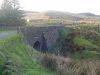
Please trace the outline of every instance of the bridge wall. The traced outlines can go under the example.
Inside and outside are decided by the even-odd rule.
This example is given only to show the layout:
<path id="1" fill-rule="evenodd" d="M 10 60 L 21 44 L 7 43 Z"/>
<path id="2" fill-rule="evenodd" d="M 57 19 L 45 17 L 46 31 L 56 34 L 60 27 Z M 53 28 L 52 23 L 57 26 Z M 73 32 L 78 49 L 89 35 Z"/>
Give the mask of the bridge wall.
<path id="1" fill-rule="evenodd" d="M 48 49 L 53 43 L 55 43 L 59 36 L 59 31 L 63 28 L 65 27 L 61 26 L 54 26 L 40 27 L 36 27 L 32 26 L 34 27 L 27 27 L 22 29 L 23 35 L 24 33 L 25 38 L 30 45 L 33 46 L 34 46 L 35 42 L 38 41 L 41 43 L 41 36 L 43 33 L 46 40 Z"/>

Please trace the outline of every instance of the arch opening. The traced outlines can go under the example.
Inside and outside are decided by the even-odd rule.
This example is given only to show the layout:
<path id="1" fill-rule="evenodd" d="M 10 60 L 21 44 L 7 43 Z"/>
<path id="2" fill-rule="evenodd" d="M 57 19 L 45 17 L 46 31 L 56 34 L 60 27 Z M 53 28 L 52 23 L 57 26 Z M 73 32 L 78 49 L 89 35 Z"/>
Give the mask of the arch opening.
<path id="1" fill-rule="evenodd" d="M 33 46 L 33 48 L 38 49 L 36 50 L 40 50 L 40 42 L 38 41 L 36 41 Z"/>

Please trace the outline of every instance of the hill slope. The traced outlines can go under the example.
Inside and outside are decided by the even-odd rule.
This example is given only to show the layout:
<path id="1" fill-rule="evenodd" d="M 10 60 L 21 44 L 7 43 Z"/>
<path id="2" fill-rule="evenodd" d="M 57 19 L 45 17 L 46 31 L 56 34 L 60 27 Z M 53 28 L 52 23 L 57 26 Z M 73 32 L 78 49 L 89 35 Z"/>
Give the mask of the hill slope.
<path id="1" fill-rule="evenodd" d="M 18 34 L 16 34 L 11 36 L 10 36 L 6 38 L 0 39 L 0 75 L 56 75 L 56 73 L 44 68 L 43 67 L 39 62 L 40 61 L 36 60 L 40 58 L 40 53 L 31 48 L 29 47 L 31 46 L 26 45 L 23 41 L 22 37 Z"/>

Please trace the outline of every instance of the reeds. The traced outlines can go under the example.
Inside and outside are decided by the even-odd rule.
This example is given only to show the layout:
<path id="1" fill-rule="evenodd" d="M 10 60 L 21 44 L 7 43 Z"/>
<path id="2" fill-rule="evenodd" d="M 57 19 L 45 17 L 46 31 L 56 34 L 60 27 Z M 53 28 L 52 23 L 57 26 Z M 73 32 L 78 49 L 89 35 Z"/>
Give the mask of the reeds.
<path id="1" fill-rule="evenodd" d="M 42 59 L 42 63 L 44 66 L 56 71 L 61 75 L 100 75 L 100 60 L 96 60 L 92 59 L 94 60 L 90 59 L 78 60 L 73 60 L 69 58 L 65 58 L 60 56 L 58 56 L 51 54 L 44 54 Z"/>

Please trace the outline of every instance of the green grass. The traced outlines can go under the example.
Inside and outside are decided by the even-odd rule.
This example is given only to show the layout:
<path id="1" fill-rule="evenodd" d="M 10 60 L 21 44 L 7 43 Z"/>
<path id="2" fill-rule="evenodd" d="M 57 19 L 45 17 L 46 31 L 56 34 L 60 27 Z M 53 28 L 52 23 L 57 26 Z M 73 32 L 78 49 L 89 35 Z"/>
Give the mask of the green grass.
<path id="1" fill-rule="evenodd" d="M 100 54 L 99 50 L 100 50 L 99 46 L 98 46 L 95 44 L 90 40 L 85 39 L 81 37 L 78 36 L 73 39 L 73 40 L 76 45 L 80 46 L 85 47 L 85 50 L 84 50 L 80 52 L 76 52 L 70 56 L 73 58 L 76 59 L 94 59 L 92 58 L 96 59 L 100 59 Z M 97 49 L 96 51 L 94 50 Z"/>
<path id="2" fill-rule="evenodd" d="M 76 45 L 81 46 L 92 49 L 95 48 L 100 48 L 98 46 L 92 43 L 92 42 L 81 37 L 78 37 L 78 36 L 73 39 L 75 40 L 73 40 Z"/>
<path id="3" fill-rule="evenodd" d="M 42 54 L 36 51 L 26 44 L 24 43 L 22 38 L 19 34 L 15 34 L 15 35 L 10 36 L 6 38 L 0 39 L 0 70 L 2 69 L 2 65 L 3 67 L 4 65 L 7 61 L 7 60 L 11 60 L 13 63 L 14 64 L 18 66 L 16 66 L 18 71 L 20 74 L 21 75 L 57 75 L 56 73 L 50 70 L 44 68 L 41 64 L 42 63 L 39 63 L 38 59 L 42 58 L 41 57 L 40 55 Z M 17 73 L 13 74 L 12 72 L 11 75 L 17 75 Z M 0 75 L 3 75 L 1 73 L 3 72 L 1 71 L 0 71 Z"/>
<path id="4" fill-rule="evenodd" d="M 100 59 L 100 53 L 99 53 L 95 51 L 84 50 L 83 52 L 76 52 L 73 54 L 71 54 L 71 58 L 76 59 L 81 59 L 79 60 L 84 59 Z"/>

